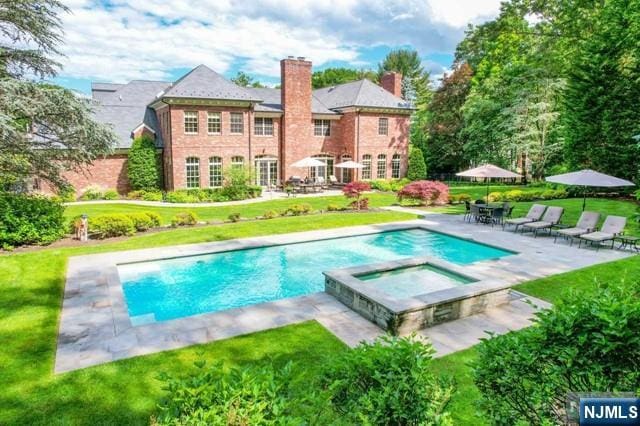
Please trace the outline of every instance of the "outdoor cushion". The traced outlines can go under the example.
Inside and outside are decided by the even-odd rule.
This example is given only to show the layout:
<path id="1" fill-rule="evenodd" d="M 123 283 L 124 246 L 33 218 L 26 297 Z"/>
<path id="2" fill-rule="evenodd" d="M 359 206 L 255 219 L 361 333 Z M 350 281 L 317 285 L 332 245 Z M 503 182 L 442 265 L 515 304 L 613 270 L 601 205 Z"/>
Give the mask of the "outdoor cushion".
<path id="1" fill-rule="evenodd" d="M 533 204 L 526 216 L 528 218 L 533 220 L 530 221 L 536 221 L 540 220 L 546 209 L 546 205 L 537 204 Z"/>
<path id="2" fill-rule="evenodd" d="M 614 234 L 607 233 L 599 231 L 587 234 L 581 236 L 582 239 L 585 239 L 591 241 L 603 241 L 610 240 L 614 238 Z"/>
<path id="3" fill-rule="evenodd" d="M 595 230 L 600 216 L 600 214 L 596 212 L 584 211 L 581 215 L 574 229 L 578 228 L 587 230 L 587 232 L 591 230 Z"/>
<path id="4" fill-rule="evenodd" d="M 518 218 L 508 219 L 504 222 L 507 223 L 516 225 L 520 225 L 528 223 L 534 222 L 534 219 L 533 219 L 525 217 L 523 218 Z"/>
<path id="5" fill-rule="evenodd" d="M 553 226 L 553 224 L 549 222 L 543 221 L 538 221 L 536 222 L 526 223 L 522 225 L 527 228 L 540 229 L 547 228 Z"/>
<path id="6" fill-rule="evenodd" d="M 576 237 L 585 234 L 589 233 L 589 230 L 583 228 L 575 227 L 573 228 L 569 228 L 558 230 L 559 234 L 568 236 L 572 237 Z"/>

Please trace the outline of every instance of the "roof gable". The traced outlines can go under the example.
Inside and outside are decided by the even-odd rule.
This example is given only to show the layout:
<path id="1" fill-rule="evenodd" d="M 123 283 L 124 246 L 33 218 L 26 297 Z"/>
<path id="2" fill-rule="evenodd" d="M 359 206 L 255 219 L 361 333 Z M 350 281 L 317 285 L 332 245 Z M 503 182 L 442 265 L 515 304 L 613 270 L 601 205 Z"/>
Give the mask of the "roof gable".
<path id="1" fill-rule="evenodd" d="M 413 109 L 412 104 L 400 98 L 395 96 L 386 90 L 367 79 L 357 81 L 315 90 L 314 94 L 328 109 L 338 109 L 352 107 L 387 108 L 408 110 Z"/>
<path id="2" fill-rule="evenodd" d="M 167 97 L 201 99 L 235 100 L 253 102 L 261 101 L 261 99 L 255 96 L 249 91 L 242 87 L 235 84 L 204 65 L 199 65 L 173 84 L 162 96 Z"/>

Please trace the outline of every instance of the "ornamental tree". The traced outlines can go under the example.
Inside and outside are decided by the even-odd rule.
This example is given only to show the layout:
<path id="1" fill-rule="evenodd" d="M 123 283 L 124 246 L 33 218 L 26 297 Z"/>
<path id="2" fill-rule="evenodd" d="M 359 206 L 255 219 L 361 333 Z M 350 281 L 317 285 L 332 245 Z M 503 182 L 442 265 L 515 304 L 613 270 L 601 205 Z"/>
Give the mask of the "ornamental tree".
<path id="1" fill-rule="evenodd" d="M 407 199 L 419 202 L 423 205 L 431 205 L 435 204 L 439 205 L 446 204 L 449 198 L 449 189 L 447 185 L 438 181 L 431 181 L 424 180 L 413 182 L 408 184 L 399 191 L 397 195 L 399 202 Z"/>
<path id="2" fill-rule="evenodd" d="M 427 169 L 423 153 L 421 149 L 412 145 L 410 148 L 408 162 L 407 178 L 413 181 L 422 180 L 427 177 Z"/>
<path id="3" fill-rule="evenodd" d="M 132 189 L 137 190 L 153 191 L 161 189 L 161 181 L 162 175 L 160 169 L 160 164 L 159 157 L 156 151 L 155 143 L 151 137 L 144 135 L 135 139 L 129 151 L 127 162 L 127 172 L 130 184 Z"/>
<path id="4" fill-rule="evenodd" d="M 351 182 L 344 186 L 342 190 L 344 195 L 349 199 L 354 199 L 351 203 L 351 207 L 356 210 L 367 209 L 368 207 L 368 198 L 361 199 L 362 195 L 365 191 L 370 191 L 371 187 L 369 183 L 360 181 L 354 181 L 356 182 Z"/>

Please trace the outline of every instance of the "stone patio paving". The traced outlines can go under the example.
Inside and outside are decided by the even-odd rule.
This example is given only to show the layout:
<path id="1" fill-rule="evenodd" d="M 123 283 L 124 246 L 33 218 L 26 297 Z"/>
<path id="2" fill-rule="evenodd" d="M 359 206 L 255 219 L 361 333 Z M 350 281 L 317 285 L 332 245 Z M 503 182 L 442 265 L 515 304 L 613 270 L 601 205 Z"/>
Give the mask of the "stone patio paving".
<path id="1" fill-rule="evenodd" d="M 516 255 L 464 266 L 475 276 L 493 277 L 516 283 L 622 258 L 630 254 L 618 251 L 581 249 L 563 244 L 553 244 L 552 238 L 523 236 L 495 228 L 464 223 L 460 216 L 431 214 L 421 220 L 279 235 L 219 242 L 129 251 L 74 257 L 69 260 L 54 372 L 59 373 L 126 358 L 208 342 L 309 320 L 317 320 L 346 343 L 352 346 L 363 340 L 372 340 L 383 331 L 324 292 L 218 312 L 133 327 L 129 319 L 116 264 L 224 251 L 275 244 L 282 244 L 415 227 L 434 230 L 516 251 Z M 487 330 L 499 333 L 526 327 L 536 309 L 524 302 L 524 295 L 514 293 L 509 303 L 476 315 L 422 330 L 419 334 L 431 340 L 439 356 L 472 346 Z M 544 301 L 532 300 L 535 305 L 546 308 Z"/>

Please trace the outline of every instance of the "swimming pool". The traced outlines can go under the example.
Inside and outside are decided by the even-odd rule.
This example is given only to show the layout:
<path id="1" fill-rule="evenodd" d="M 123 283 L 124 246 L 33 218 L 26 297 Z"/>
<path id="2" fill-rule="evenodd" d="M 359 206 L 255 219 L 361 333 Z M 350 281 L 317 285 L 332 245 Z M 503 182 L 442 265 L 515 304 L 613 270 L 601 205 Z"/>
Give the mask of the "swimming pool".
<path id="1" fill-rule="evenodd" d="M 239 250 L 174 259 L 117 265 L 130 319 L 134 325 L 180 318 L 203 313 L 213 312 L 323 291 L 324 287 L 323 271 L 417 256 L 431 256 L 462 265 L 483 260 L 494 259 L 513 254 L 512 252 L 443 234 L 416 228 L 371 234 Z"/>

